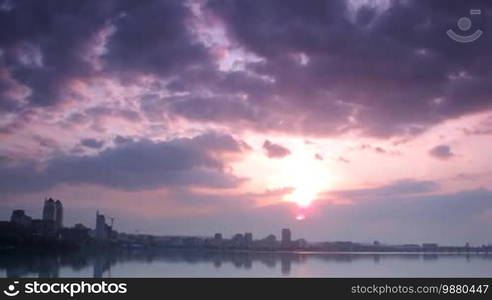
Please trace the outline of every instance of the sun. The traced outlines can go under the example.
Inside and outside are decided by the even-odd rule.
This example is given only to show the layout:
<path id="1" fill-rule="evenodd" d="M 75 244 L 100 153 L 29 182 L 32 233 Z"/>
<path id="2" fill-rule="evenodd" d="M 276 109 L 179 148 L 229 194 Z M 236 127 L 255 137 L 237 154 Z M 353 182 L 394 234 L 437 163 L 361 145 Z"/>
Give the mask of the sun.
<path id="1" fill-rule="evenodd" d="M 277 188 L 284 187 L 289 187 L 294 188 L 292 192 L 283 197 L 285 201 L 296 203 L 299 207 L 304 208 L 309 207 L 312 202 L 319 196 L 320 192 L 329 188 L 331 179 L 328 168 L 323 162 L 315 159 L 313 154 L 308 152 L 295 154 L 285 158 L 279 163 L 276 171 L 271 178 L 272 186 Z"/>
<path id="2" fill-rule="evenodd" d="M 302 210 L 308 208 L 324 192 L 333 188 L 333 186 L 339 182 L 336 172 L 329 160 L 320 159 L 318 153 L 323 153 L 323 150 L 307 145 L 304 139 L 284 139 L 276 138 L 275 141 L 284 146 L 290 150 L 290 154 L 280 158 L 269 158 L 261 151 L 249 153 L 243 160 L 234 164 L 233 168 L 237 174 L 252 179 L 245 183 L 245 188 L 249 190 L 265 190 L 270 191 L 291 189 L 288 193 L 283 194 L 280 198 L 271 198 L 258 201 L 259 205 L 269 205 L 276 204 L 280 201 L 293 203 Z M 254 136 L 247 141 L 251 144 L 258 144 L 261 146 L 265 138 Z M 325 152 L 325 158 L 329 156 Z M 303 217 L 307 218 L 306 213 Z"/>
<path id="3" fill-rule="evenodd" d="M 305 220 L 305 215 L 304 214 L 300 214 L 296 216 L 296 220 L 301 221 Z"/>

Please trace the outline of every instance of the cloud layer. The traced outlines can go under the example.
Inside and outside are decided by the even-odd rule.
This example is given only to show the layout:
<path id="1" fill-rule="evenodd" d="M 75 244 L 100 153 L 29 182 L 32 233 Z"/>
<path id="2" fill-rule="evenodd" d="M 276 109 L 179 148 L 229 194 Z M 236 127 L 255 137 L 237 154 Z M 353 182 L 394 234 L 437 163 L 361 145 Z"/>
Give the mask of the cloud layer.
<path id="1" fill-rule="evenodd" d="M 1 178 L 0 191 L 5 192 L 19 192 L 42 191 L 61 183 L 78 184 L 92 184 L 101 185 L 118 189 L 133 190 L 152 189 L 169 186 L 201 186 L 219 188 L 231 188 L 239 184 L 241 180 L 227 172 L 225 163 L 221 160 L 220 155 L 226 153 L 239 153 L 243 150 L 241 144 L 232 137 L 214 134 L 206 134 L 191 139 L 183 138 L 160 142 L 154 142 L 149 140 L 127 141 L 122 142 L 120 137 L 116 146 L 108 148 L 95 155 L 75 156 L 61 155 L 46 161 L 40 166 L 31 161 L 20 165 L 7 166 L 0 169 Z"/>
<path id="2" fill-rule="evenodd" d="M 492 3 L 485 1 L 421 1 L 277 0 L 255 1 L 212 0 L 168 1 L 97 0 L 75 1 L 0 0 L 0 191 L 6 195 L 1 204 L 13 208 L 52 191 L 65 192 L 93 188 L 107 193 L 105 204 L 115 209 L 122 209 L 114 199 L 142 197 L 141 216 L 179 210 L 179 216 L 202 216 L 199 227 L 220 229 L 220 224 L 241 223 L 271 229 L 272 214 L 279 214 L 275 226 L 280 226 L 295 212 L 284 200 L 289 195 L 294 199 L 318 196 L 320 203 L 320 229 L 361 219 L 359 229 L 377 217 L 385 220 L 385 229 L 405 230 L 413 217 L 430 220 L 433 212 L 443 225 L 449 223 L 437 204 L 457 218 L 460 209 L 466 211 L 466 228 L 489 222 L 477 211 L 488 204 L 492 161 L 486 150 L 492 146 L 488 138 L 492 132 L 492 40 L 488 33 L 472 44 L 454 43 L 445 33 L 449 27 L 457 31 L 456 20 L 474 8 L 483 10 L 481 16 L 471 16 L 474 29 L 492 32 L 489 19 Z M 408 219 L 400 224 L 397 215 Z"/>

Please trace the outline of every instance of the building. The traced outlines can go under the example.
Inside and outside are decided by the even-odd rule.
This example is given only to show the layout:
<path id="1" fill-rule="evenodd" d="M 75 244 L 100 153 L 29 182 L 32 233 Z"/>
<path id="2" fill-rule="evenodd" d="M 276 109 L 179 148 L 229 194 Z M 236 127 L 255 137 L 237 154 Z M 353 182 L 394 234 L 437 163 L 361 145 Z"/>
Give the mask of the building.
<path id="1" fill-rule="evenodd" d="M 15 224 L 19 226 L 26 227 L 30 227 L 32 222 L 32 218 L 26 215 L 24 210 L 14 210 L 12 213 L 11 219 L 11 223 Z"/>
<path id="2" fill-rule="evenodd" d="M 308 244 L 306 240 L 304 239 L 299 239 L 294 242 L 293 243 L 294 248 L 297 249 L 304 249 L 306 248 Z"/>
<path id="3" fill-rule="evenodd" d="M 42 220 L 46 220 L 55 221 L 56 216 L 55 215 L 56 208 L 55 207 L 55 201 L 51 198 L 47 199 L 45 199 L 43 209 L 43 213 Z"/>
<path id="4" fill-rule="evenodd" d="M 197 237 L 186 237 L 184 238 L 183 239 L 183 246 L 188 248 L 192 248 L 203 247 L 205 243 L 204 239 Z"/>
<path id="5" fill-rule="evenodd" d="M 104 215 L 100 214 L 99 215 L 99 211 L 97 211 L 96 216 L 96 223 L 95 236 L 96 240 L 102 241 L 106 241 L 110 239 L 111 238 L 112 230 L 112 226 L 106 224 L 106 220 Z"/>
<path id="6" fill-rule="evenodd" d="M 422 246 L 422 250 L 425 251 L 437 251 L 439 247 L 440 246 L 436 243 L 423 243 Z"/>
<path id="7" fill-rule="evenodd" d="M 47 220 L 34 219 L 31 223 L 34 234 L 47 237 L 56 237 L 57 235 L 58 230 L 57 230 L 55 221 L 51 220 Z"/>
<path id="8" fill-rule="evenodd" d="M 291 245 L 292 240 L 291 237 L 291 233 L 290 229 L 286 228 L 283 228 L 281 232 L 281 246 L 285 248 L 286 247 L 290 247 Z"/>
<path id="9" fill-rule="evenodd" d="M 210 240 L 209 245 L 210 246 L 214 248 L 222 248 L 223 244 L 223 237 L 221 233 L 216 233 L 214 236 L 214 238 Z"/>
<path id="10" fill-rule="evenodd" d="M 63 227 L 63 206 L 60 200 L 56 200 L 54 206 L 55 204 L 55 222 L 56 226 L 58 229 L 62 229 Z"/>
<path id="11" fill-rule="evenodd" d="M 45 199 L 43 209 L 43 213 L 42 220 L 45 221 L 50 222 L 54 222 L 55 226 L 56 229 L 60 229 L 63 228 L 63 206 L 60 200 L 55 200 L 51 198 L 47 199 Z"/>
<path id="12" fill-rule="evenodd" d="M 238 233 L 232 237 L 230 246 L 234 248 L 242 248 L 242 247 L 244 244 L 244 238 L 242 234 Z"/>
<path id="13" fill-rule="evenodd" d="M 76 224 L 74 227 L 70 228 L 63 228 L 61 231 L 61 236 L 63 240 L 74 243 L 81 244 L 88 241 L 89 239 L 89 231 L 91 230 L 82 224 Z"/>
<path id="14" fill-rule="evenodd" d="M 245 233 L 244 236 L 244 247 L 247 248 L 251 248 L 253 245 L 253 237 L 252 233 Z"/>
<path id="15" fill-rule="evenodd" d="M 421 245 L 417 244 L 404 244 L 400 247 L 399 248 L 403 251 L 414 252 L 422 250 L 421 249 Z"/>
<path id="16" fill-rule="evenodd" d="M 96 223 L 95 236 L 97 240 L 106 240 L 108 237 L 107 233 L 105 229 L 106 225 L 105 216 L 101 214 L 100 215 L 98 210 L 96 213 Z"/>
<path id="17" fill-rule="evenodd" d="M 272 250 L 278 248 L 278 243 L 276 237 L 277 236 L 270 234 L 272 235 L 268 235 L 266 238 L 259 240 L 255 241 L 255 247 L 259 249 Z"/>

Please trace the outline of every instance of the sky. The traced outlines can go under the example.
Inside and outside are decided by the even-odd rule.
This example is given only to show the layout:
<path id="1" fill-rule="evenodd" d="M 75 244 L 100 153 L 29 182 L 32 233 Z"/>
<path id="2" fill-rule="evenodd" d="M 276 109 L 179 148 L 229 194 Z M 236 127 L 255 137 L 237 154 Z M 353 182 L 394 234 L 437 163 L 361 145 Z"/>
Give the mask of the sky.
<path id="1" fill-rule="evenodd" d="M 39 219 L 45 196 L 61 199 L 65 208 L 65 226 L 81 223 L 94 227 L 96 210 L 113 218 L 116 231 L 169 235 L 211 235 L 218 231 L 228 236 L 238 232 L 252 232 L 257 239 L 272 233 L 279 236 L 281 228 L 291 228 L 294 237 L 317 241 L 349 241 L 393 243 L 487 244 L 492 242 L 492 40 L 491 1 L 436 1 L 276 0 L 254 1 L 233 0 L 143 1 L 117 0 L 60 1 L 0 0 L 0 219 L 9 220 L 12 209 L 24 209 L 28 215 Z M 456 43 L 445 34 L 448 29 L 464 34 L 480 29 L 484 34 L 472 43 Z M 459 17 L 469 17 L 473 24 L 466 33 L 456 26 Z M 481 15 L 470 15 L 470 9 L 481 9 Z"/>

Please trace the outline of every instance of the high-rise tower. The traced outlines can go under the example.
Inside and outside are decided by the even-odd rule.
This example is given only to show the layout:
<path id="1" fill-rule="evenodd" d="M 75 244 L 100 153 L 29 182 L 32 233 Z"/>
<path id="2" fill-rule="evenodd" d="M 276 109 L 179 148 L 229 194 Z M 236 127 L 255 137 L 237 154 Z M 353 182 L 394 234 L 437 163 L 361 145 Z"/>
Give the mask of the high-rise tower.
<path id="1" fill-rule="evenodd" d="M 59 229 L 63 228 L 63 206 L 60 200 L 56 200 L 54 206 L 55 204 L 55 223 L 57 228 Z"/>
<path id="2" fill-rule="evenodd" d="M 46 198 L 44 202 L 43 213 L 43 220 L 46 221 L 54 221 L 56 220 L 56 216 L 55 211 L 56 213 L 55 201 L 51 198 L 47 199 Z"/>
<path id="3" fill-rule="evenodd" d="M 284 247 L 290 247 L 291 243 L 291 233 L 290 229 L 286 228 L 283 228 L 281 234 L 281 246 Z"/>
<path id="4" fill-rule="evenodd" d="M 99 211 L 97 211 L 96 216 L 96 239 L 99 240 L 105 240 L 108 238 L 106 221 L 105 220 L 105 216 L 101 214 L 99 214 Z"/>
<path id="5" fill-rule="evenodd" d="M 60 200 L 55 200 L 51 198 L 47 199 L 46 198 L 44 202 L 43 213 L 43 221 L 51 223 L 55 230 L 63 228 L 63 206 Z"/>

